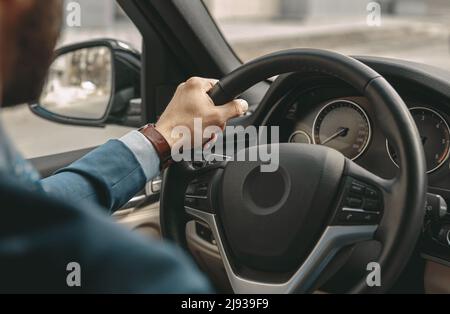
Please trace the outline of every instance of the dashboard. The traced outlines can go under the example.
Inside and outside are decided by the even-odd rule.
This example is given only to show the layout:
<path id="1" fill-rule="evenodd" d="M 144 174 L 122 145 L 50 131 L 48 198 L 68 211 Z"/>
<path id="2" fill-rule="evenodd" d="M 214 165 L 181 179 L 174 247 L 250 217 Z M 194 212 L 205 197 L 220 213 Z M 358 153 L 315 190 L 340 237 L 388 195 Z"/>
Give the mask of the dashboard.
<path id="1" fill-rule="evenodd" d="M 346 157 L 384 178 L 393 178 L 401 166 L 394 148 L 383 135 L 372 110 L 371 104 L 364 97 L 350 96 L 332 98 L 305 106 L 300 98 L 292 104 L 281 123 L 282 142 L 301 143 L 323 145 L 339 151 Z M 447 112 L 416 99 L 410 99 L 407 103 L 413 118 L 417 125 L 424 148 L 426 158 L 428 175 L 433 179 L 434 187 L 448 189 L 450 188 L 450 166 L 449 162 L 450 148 L 450 139 L 449 116 Z"/>
<path id="2" fill-rule="evenodd" d="M 385 139 L 378 119 L 384 119 L 376 116 L 373 105 L 351 88 L 340 82 L 325 81 L 310 88 L 295 88 L 279 101 L 276 108 L 267 120 L 267 124 L 280 126 L 280 142 L 303 143 L 314 145 L 323 145 L 338 150 L 345 156 L 361 166 L 383 178 L 388 179 L 394 178 L 401 165 L 396 154 L 396 149 Z M 429 184 L 431 190 L 443 190 L 447 192 L 450 200 L 450 100 L 426 89 L 407 84 L 393 84 L 399 92 L 407 105 L 416 124 L 423 144 L 426 159 Z"/>
<path id="3" fill-rule="evenodd" d="M 315 145 L 323 145 L 335 149 L 364 168 L 385 179 L 394 178 L 401 167 L 395 148 L 386 139 L 382 132 L 380 120 L 384 118 L 376 115 L 374 105 L 350 86 L 336 78 L 316 76 L 318 74 L 292 73 L 278 78 L 265 100 L 267 108 L 262 124 L 270 126 L 279 126 L 280 142 L 301 143 Z M 431 73 L 426 69 L 417 70 L 417 64 L 399 64 L 389 59 L 365 60 L 365 62 L 385 77 L 397 91 L 405 102 L 417 126 L 424 149 L 427 167 L 429 196 L 435 197 L 437 206 L 444 206 L 442 202 L 450 204 L 450 72 Z M 419 245 L 421 255 L 429 259 L 436 260 L 450 266 L 450 210 L 446 209 L 439 218 L 428 216 L 424 224 L 424 232 Z M 430 197 L 426 210 L 430 207 L 433 201 Z"/>

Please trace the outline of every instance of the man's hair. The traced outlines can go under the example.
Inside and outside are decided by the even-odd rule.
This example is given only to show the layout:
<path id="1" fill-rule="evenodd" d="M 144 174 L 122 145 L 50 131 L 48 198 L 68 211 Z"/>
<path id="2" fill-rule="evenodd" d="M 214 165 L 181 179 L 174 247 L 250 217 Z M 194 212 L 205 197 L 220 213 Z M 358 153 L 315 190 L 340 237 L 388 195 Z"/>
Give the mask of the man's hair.
<path id="1" fill-rule="evenodd" d="M 34 0 L 32 7 L 25 15 L 19 23 L 14 35 L 9 37 L 13 43 L 6 42 L 5 45 L 12 45 L 9 50 L 14 54 L 9 59 L 12 63 L 5 77 L 3 77 L 4 91 L 2 106 L 10 106 L 27 102 L 37 100 L 42 90 L 48 70 L 51 64 L 53 57 L 53 53 L 60 30 L 62 17 L 62 0 Z"/>

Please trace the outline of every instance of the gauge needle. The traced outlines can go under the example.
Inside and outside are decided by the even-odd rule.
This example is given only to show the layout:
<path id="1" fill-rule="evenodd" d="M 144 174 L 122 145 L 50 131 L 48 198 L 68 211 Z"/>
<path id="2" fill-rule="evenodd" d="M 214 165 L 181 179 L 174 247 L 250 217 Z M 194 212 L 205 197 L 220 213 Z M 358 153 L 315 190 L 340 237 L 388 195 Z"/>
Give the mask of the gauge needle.
<path id="1" fill-rule="evenodd" d="M 340 136 L 346 136 L 349 130 L 349 128 L 340 128 L 337 132 L 329 137 L 324 141 L 323 140 L 322 145 L 326 145 L 325 144 Z"/>

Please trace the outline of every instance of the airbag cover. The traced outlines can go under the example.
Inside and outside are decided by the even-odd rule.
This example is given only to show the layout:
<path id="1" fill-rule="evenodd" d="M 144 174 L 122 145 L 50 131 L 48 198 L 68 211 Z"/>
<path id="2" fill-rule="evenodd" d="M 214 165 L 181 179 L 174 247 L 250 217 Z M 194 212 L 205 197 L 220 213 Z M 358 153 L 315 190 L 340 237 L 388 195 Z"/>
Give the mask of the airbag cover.
<path id="1" fill-rule="evenodd" d="M 250 269 L 268 272 L 288 272 L 296 269 L 314 246 L 323 231 L 325 225 L 331 214 L 331 210 L 344 169 L 345 159 L 342 154 L 326 147 L 302 144 L 279 144 L 279 169 L 274 173 L 261 172 L 262 161 L 234 161 L 227 164 L 222 180 L 220 205 L 218 210 L 219 220 L 227 249 L 233 256 L 236 263 Z M 247 150 L 258 150 L 257 146 Z"/>

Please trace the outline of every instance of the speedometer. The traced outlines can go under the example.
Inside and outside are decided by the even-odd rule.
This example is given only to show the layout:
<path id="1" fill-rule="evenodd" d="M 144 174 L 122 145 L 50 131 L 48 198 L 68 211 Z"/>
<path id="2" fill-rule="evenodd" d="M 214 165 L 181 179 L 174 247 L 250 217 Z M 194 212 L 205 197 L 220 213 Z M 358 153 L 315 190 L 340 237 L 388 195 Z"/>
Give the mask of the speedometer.
<path id="1" fill-rule="evenodd" d="M 424 148 L 428 173 L 433 172 L 443 165 L 446 160 L 448 159 L 450 150 L 450 129 L 445 119 L 438 113 L 432 109 L 421 107 L 417 107 L 409 109 L 417 126 Z M 393 162 L 398 166 L 399 162 L 398 157 L 391 145 L 387 144 L 388 152 Z"/>
<path id="2" fill-rule="evenodd" d="M 352 101 L 344 100 L 336 100 L 324 106 L 315 119 L 313 127 L 313 140 L 314 144 L 323 145 L 337 150 L 343 154 L 347 158 L 354 160 L 363 154 L 368 146 L 371 138 L 371 126 L 367 115 L 361 107 Z"/>

